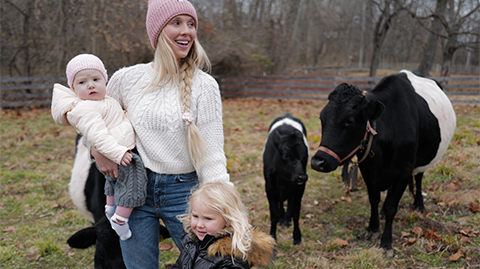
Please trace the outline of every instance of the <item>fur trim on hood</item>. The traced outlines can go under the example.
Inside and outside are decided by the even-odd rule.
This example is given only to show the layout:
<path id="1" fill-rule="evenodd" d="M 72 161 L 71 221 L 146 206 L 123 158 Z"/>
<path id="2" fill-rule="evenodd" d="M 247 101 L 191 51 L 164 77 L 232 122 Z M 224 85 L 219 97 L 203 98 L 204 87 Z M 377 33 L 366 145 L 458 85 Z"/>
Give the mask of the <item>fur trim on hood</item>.
<path id="1" fill-rule="evenodd" d="M 267 267 L 274 259 L 276 243 L 274 239 L 269 235 L 263 232 L 256 227 L 252 227 L 252 243 L 246 259 L 247 262 L 254 266 Z M 207 252 L 209 256 L 220 256 L 224 257 L 231 256 L 240 259 L 244 258 L 242 254 L 239 250 L 232 251 L 232 240 L 230 235 L 235 231 L 230 227 L 218 231 L 214 236 L 217 240 L 209 246 Z M 183 221 L 184 228 L 190 238 L 195 241 L 200 242 L 200 241 L 193 231 L 190 224 L 191 220 L 188 216 Z"/>

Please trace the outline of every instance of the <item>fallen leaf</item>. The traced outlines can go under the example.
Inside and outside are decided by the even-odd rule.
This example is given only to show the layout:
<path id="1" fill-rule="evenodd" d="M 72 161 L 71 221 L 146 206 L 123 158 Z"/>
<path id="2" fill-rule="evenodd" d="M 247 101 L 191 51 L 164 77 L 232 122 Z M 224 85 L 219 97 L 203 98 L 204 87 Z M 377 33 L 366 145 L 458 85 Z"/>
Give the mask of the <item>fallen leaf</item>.
<path id="1" fill-rule="evenodd" d="M 423 234 L 422 233 L 422 228 L 420 227 L 415 227 L 412 229 L 412 233 L 419 235 Z"/>
<path id="2" fill-rule="evenodd" d="M 346 197 L 342 196 L 341 199 L 342 201 L 351 202 L 352 202 L 352 199 L 350 197 Z"/>
<path id="3" fill-rule="evenodd" d="M 338 238 L 335 239 L 331 242 L 334 244 L 336 244 L 340 247 L 344 247 L 349 245 L 349 243 L 345 240 Z"/>
<path id="4" fill-rule="evenodd" d="M 162 251 L 168 250 L 172 248 L 173 246 L 172 244 L 166 243 L 159 243 L 159 250 Z"/>
<path id="5" fill-rule="evenodd" d="M 474 213 L 480 213 L 480 204 L 479 200 L 476 200 L 468 204 L 468 210 Z"/>
<path id="6" fill-rule="evenodd" d="M 12 232 L 17 230 L 17 228 L 13 226 L 10 226 L 6 228 L 2 231 L 5 232 Z"/>
<path id="7" fill-rule="evenodd" d="M 459 251 L 451 256 L 450 255 L 449 261 L 456 261 L 463 256 L 463 255 L 460 250 Z"/>
<path id="8" fill-rule="evenodd" d="M 431 240 L 440 241 L 441 239 L 441 238 L 438 234 L 436 229 L 428 229 L 423 232 L 424 237 Z"/>
<path id="9" fill-rule="evenodd" d="M 439 202 L 436 204 L 440 206 L 444 206 L 447 204 L 443 201 Z"/>
<path id="10" fill-rule="evenodd" d="M 431 185 L 427 187 L 428 190 L 433 191 L 437 190 L 439 187 L 439 185 Z"/>
<path id="11" fill-rule="evenodd" d="M 414 244 L 418 239 L 419 238 L 411 238 L 407 241 L 409 242 L 404 243 L 403 246 L 406 246 Z"/>
<path id="12" fill-rule="evenodd" d="M 470 239 L 468 237 L 460 235 L 460 242 L 465 243 L 469 243 L 470 241 Z"/>
<path id="13" fill-rule="evenodd" d="M 309 219 L 313 218 L 314 216 L 314 214 L 306 214 L 306 216 L 305 217 Z"/>
<path id="14" fill-rule="evenodd" d="M 250 210 L 251 211 L 253 211 L 257 209 L 258 205 L 255 205 L 251 207 Z"/>
<path id="15" fill-rule="evenodd" d="M 454 181 L 450 183 L 446 186 L 446 190 L 449 191 L 454 192 L 460 190 L 460 185 L 458 181 Z"/>
<path id="16" fill-rule="evenodd" d="M 179 249 L 176 247 L 174 247 L 170 249 L 170 252 L 173 252 L 180 253 Z"/>
<path id="17" fill-rule="evenodd" d="M 405 232 L 401 232 L 401 238 L 407 237 L 411 235 L 410 233 Z"/>
<path id="18" fill-rule="evenodd" d="M 448 203 L 449 208 L 450 207 L 455 206 L 459 204 L 459 200 L 457 199 L 455 199 L 451 201 L 449 202 Z"/>

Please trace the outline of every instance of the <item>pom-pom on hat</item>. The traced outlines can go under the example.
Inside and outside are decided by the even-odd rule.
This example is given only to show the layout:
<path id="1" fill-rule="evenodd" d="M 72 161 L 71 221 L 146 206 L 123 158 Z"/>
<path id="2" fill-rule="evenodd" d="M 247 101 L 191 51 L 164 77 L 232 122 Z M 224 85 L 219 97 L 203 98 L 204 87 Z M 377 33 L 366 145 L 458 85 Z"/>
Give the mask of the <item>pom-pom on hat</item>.
<path id="1" fill-rule="evenodd" d="M 147 13 L 146 20 L 146 25 L 147 31 L 152 47 L 156 49 L 158 37 L 163 29 L 172 18 L 179 15 L 188 15 L 192 17 L 195 21 L 195 26 L 198 30 L 198 21 L 196 12 L 194 7 L 189 1 L 185 0 L 149 0 Z"/>
<path id="2" fill-rule="evenodd" d="M 66 70 L 66 75 L 68 84 L 71 89 L 76 74 L 81 71 L 87 69 L 94 69 L 99 71 L 104 77 L 106 82 L 108 79 L 108 75 L 103 63 L 98 57 L 92 54 L 79 54 L 70 60 L 67 65 Z"/>

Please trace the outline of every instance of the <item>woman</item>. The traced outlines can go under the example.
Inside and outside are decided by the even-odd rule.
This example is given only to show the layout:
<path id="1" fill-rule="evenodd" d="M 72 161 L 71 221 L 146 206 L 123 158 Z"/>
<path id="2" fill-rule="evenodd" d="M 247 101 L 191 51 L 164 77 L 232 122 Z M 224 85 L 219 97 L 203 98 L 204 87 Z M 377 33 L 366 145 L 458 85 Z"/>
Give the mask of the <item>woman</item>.
<path id="1" fill-rule="evenodd" d="M 226 169 L 226 160 L 223 148 L 224 144 L 221 100 L 218 84 L 211 76 L 199 69 L 210 66 L 208 57 L 197 39 L 198 20 L 194 7 L 187 0 L 150 0 L 146 20 L 147 31 L 152 46 L 155 50 L 154 62 L 145 64 L 139 64 L 118 70 L 111 78 L 107 86 L 107 94 L 117 100 L 126 111 L 134 127 L 136 134 L 137 148 L 147 170 L 148 180 L 146 205 L 134 209 L 129 219 L 129 225 L 133 235 L 129 240 L 121 241 L 122 253 L 127 268 L 158 268 L 159 219 L 163 220 L 177 247 L 181 248 L 180 239 L 183 228 L 180 219 L 186 214 L 191 187 L 197 187 L 199 182 L 230 181 Z M 112 177 L 118 177 L 117 166 L 93 149 L 90 150 L 101 172 Z"/>

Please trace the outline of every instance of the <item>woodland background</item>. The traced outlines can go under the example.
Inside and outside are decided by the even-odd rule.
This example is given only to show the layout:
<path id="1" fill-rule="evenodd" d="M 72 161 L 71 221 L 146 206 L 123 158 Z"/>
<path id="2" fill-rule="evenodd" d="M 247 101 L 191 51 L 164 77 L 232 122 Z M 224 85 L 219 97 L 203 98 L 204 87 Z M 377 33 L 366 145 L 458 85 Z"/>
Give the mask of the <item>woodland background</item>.
<path id="1" fill-rule="evenodd" d="M 369 69 L 370 76 L 375 76 L 377 68 L 402 69 L 417 69 L 426 76 L 433 72 L 445 76 L 455 73 L 478 74 L 480 57 L 480 0 L 260 0 L 191 0 L 199 15 L 199 39 L 207 51 L 213 66 L 212 75 L 265 75 L 321 72 L 326 69 L 341 70 L 347 68 Z M 79 53 L 92 53 L 98 55 L 104 62 L 110 75 L 121 67 L 152 60 L 153 54 L 145 28 L 145 16 L 149 1 L 111 0 L 0 0 L 1 50 L 1 76 L 64 76 L 66 62 Z"/>

